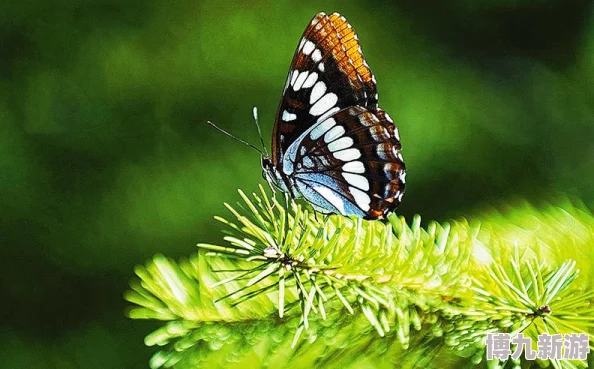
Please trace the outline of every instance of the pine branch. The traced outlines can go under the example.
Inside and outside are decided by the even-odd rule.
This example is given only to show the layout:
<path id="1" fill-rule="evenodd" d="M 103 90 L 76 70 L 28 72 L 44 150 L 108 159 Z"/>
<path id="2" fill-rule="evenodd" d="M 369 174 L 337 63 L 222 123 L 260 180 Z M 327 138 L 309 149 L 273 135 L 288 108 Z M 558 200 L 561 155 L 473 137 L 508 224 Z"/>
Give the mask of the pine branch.
<path id="1" fill-rule="evenodd" d="M 293 202 L 289 212 L 260 188 L 260 194 L 249 197 L 241 192 L 243 203 L 236 209 L 226 204 L 235 221 L 216 217 L 226 228 L 225 245 L 198 244 L 200 252 L 189 259 L 176 263 L 159 255 L 145 267 L 138 267 L 136 273 L 140 279 L 125 296 L 127 300 L 137 305 L 129 314 L 132 318 L 168 320 L 164 326 L 147 337 L 146 344 L 164 346 L 152 359 L 151 367 L 195 367 L 199 365 L 221 367 L 243 364 L 252 367 L 275 365 L 283 367 L 361 367 L 373 362 L 373 367 L 393 367 L 396 360 L 403 367 L 431 367 L 433 357 L 443 366 L 444 360 L 452 361 L 454 353 L 475 365 L 483 359 L 486 333 L 521 331 L 534 339 L 543 332 L 591 332 L 594 325 L 592 274 L 578 275 L 592 258 L 573 261 L 564 259 L 563 248 L 569 245 L 588 257 L 594 238 L 594 218 L 584 208 L 565 203 L 562 208 L 550 207 L 541 212 L 527 205 L 504 216 L 492 212 L 480 228 L 463 220 L 443 224 L 431 223 L 423 230 L 418 216 L 409 227 L 403 218 L 392 216 L 387 224 L 337 216 L 323 217 L 312 214 Z M 553 362 L 553 366 L 584 367 L 583 362 Z"/>

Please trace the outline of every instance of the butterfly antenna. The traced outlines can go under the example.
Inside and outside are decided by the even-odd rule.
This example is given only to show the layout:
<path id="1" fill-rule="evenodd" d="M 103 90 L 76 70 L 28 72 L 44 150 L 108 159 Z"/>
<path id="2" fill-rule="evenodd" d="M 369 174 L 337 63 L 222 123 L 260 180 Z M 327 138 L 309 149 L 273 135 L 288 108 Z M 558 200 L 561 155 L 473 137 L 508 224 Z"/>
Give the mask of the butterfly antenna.
<path id="1" fill-rule="evenodd" d="M 251 144 L 237 137 L 225 130 L 219 127 L 212 122 L 211 121 L 207 121 L 208 124 L 219 131 L 233 139 L 246 145 L 250 147 L 258 152 L 262 155 L 264 154 L 263 151 Z"/>
<path id="2" fill-rule="evenodd" d="M 257 107 L 253 107 L 253 114 L 254 120 L 259 136 L 264 153 L 268 156 L 268 153 L 263 138 L 260 125 L 259 124 L 258 114 Z"/>

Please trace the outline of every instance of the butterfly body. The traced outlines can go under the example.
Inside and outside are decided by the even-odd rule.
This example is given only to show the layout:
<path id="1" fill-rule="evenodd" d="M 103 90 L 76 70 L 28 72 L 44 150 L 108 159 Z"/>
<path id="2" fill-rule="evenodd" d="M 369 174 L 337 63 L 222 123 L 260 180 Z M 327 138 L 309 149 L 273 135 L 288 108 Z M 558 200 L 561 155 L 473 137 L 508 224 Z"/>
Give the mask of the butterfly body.
<path id="1" fill-rule="evenodd" d="M 387 113 L 379 108 L 375 79 L 363 57 L 356 34 L 347 20 L 336 12 L 329 16 L 320 12 L 312 20 L 301 39 L 291 65 L 276 118 L 272 140 L 272 157 L 262 157 L 263 174 L 272 185 L 296 198 L 304 198 L 317 212 L 359 216 L 368 219 L 381 219 L 397 207 L 404 192 L 405 167 L 400 152 L 401 147 L 397 129 Z"/>

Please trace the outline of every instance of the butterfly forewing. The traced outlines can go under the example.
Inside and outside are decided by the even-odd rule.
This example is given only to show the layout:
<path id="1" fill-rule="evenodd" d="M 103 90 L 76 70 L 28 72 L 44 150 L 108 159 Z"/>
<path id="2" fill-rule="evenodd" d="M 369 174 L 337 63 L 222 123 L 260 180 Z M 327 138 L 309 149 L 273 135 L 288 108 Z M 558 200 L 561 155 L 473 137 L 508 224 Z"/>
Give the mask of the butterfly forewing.
<path id="1" fill-rule="evenodd" d="M 272 146 L 273 161 L 277 162 L 289 145 L 297 139 L 300 134 L 319 121 L 343 108 L 359 105 L 374 111 L 377 107 L 377 96 L 374 78 L 362 55 L 357 36 L 347 20 L 336 12 L 329 16 L 320 12 L 312 20 L 302 36 L 292 61 L 277 114 Z"/>
<path id="2" fill-rule="evenodd" d="M 349 23 L 337 12 L 330 16 L 320 12 L 311 21 L 300 40 L 291 65 L 276 118 L 272 141 L 272 168 L 277 183 L 281 183 L 294 197 L 303 197 L 319 211 L 326 213 L 336 213 L 374 219 L 382 218 L 395 209 L 400 202 L 404 189 L 405 168 L 400 153 L 400 142 L 397 129 L 388 115 L 379 108 L 375 79 L 362 54 L 357 36 Z"/>

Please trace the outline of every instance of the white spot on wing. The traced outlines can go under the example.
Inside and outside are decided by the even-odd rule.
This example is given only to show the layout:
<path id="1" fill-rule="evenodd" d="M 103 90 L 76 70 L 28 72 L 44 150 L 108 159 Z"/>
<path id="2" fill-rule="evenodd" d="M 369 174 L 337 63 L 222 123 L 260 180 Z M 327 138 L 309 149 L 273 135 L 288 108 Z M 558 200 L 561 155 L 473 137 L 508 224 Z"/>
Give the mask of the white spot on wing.
<path id="1" fill-rule="evenodd" d="M 365 191 L 369 190 L 369 182 L 364 176 L 356 174 L 346 173 L 343 172 L 342 175 L 345 179 L 350 185 L 361 189 Z"/>
<path id="2" fill-rule="evenodd" d="M 319 49 L 316 49 L 312 54 L 312 60 L 317 63 L 318 62 L 322 59 L 322 57 L 321 53 Z"/>
<path id="3" fill-rule="evenodd" d="M 294 71 L 291 71 L 288 76 L 287 79 L 286 83 L 284 87 L 284 91 L 286 91 L 286 89 L 287 89 L 292 78 L 293 72 Z"/>
<path id="4" fill-rule="evenodd" d="M 349 189 L 355 200 L 355 201 L 360 208 L 364 211 L 368 211 L 370 208 L 370 197 L 364 192 L 356 188 L 350 186 Z"/>
<path id="5" fill-rule="evenodd" d="M 386 178 L 391 178 L 393 174 L 392 175 L 393 164 L 388 162 L 389 163 L 385 163 L 383 167 L 384 175 L 385 173 Z"/>
<path id="6" fill-rule="evenodd" d="M 390 150 L 390 145 L 385 143 L 384 143 L 376 146 L 376 154 L 380 160 L 390 160 L 390 158 L 386 155 L 386 151 L 389 150 Z"/>
<path id="7" fill-rule="evenodd" d="M 325 93 L 326 89 L 325 83 L 322 81 L 318 81 L 314 86 L 311 92 L 310 99 L 310 104 L 312 104 L 316 101 Z"/>
<path id="8" fill-rule="evenodd" d="M 308 40 L 308 41 L 305 42 L 302 52 L 306 55 L 308 55 L 312 53 L 312 52 L 315 48 L 315 44 Z"/>
<path id="9" fill-rule="evenodd" d="M 293 85 L 293 87 L 294 91 L 298 91 L 302 86 L 304 82 L 308 76 L 308 72 L 306 71 L 304 71 L 300 73 L 295 82 Z"/>
<path id="10" fill-rule="evenodd" d="M 318 122 L 325 120 L 332 115 L 340 110 L 339 107 L 335 107 L 331 109 L 318 118 L 317 121 Z"/>
<path id="11" fill-rule="evenodd" d="M 369 127 L 375 125 L 377 122 L 375 116 L 371 116 L 366 114 L 360 114 L 358 118 L 360 123 L 364 126 Z"/>
<path id="12" fill-rule="evenodd" d="M 345 171 L 355 173 L 364 173 L 365 169 L 363 163 L 359 161 L 352 161 L 352 162 L 345 163 L 342 168 L 344 172 Z"/>
<path id="13" fill-rule="evenodd" d="M 321 98 L 310 108 L 309 112 L 311 115 L 318 116 L 329 110 L 334 107 L 338 100 L 338 98 L 336 94 L 330 92 L 326 94 Z"/>
<path id="14" fill-rule="evenodd" d="M 399 142 L 400 140 L 399 132 L 398 128 L 395 128 L 393 132 L 394 138 L 396 138 Z"/>
<path id="15" fill-rule="evenodd" d="M 301 146 L 300 150 L 300 154 L 301 156 L 305 155 L 306 151 L 307 150 L 305 146 Z"/>
<path id="16" fill-rule="evenodd" d="M 374 140 L 380 142 L 387 139 L 391 137 L 388 130 L 384 127 L 379 125 L 374 125 L 376 126 L 372 126 L 369 130 L 369 132 Z"/>
<path id="17" fill-rule="evenodd" d="M 332 118 L 330 118 L 316 125 L 312 130 L 310 134 L 310 136 L 312 140 L 316 140 L 324 134 L 336 124 L 335 120 Z"/>
<path id="18" fill-rule="evenodd" d="M 343 137 L 339 139 L 328 144 L 328 149 L 332 152 L 343 150 L 348 148 L 352 146 L 354 142 L 352 138 L 348 137 Z M 327 137 L 330 132 L 326 134 L 325 138 Z M 339 127 L 334 127 L 337 128 Z"/>
<path id="19" fill-rule="evenodd" d="M 312 87 L 317 80 L 318 75 L 316 72 L 312 72 L 307 78 L 303 84 L 302 87 L 304 88 L 308 88 Z"/>
<path id="20" fill-rule="evenodd" d="M 360 158 L 361 157 L 361 153 L 358 149 L 354 148 L 350 148 L 350 149 L 338 151 L 333 153 L 333 156 L 338 159 L 347 162 L 355 160 Z"/>
<path id="21" fill-rule="evenodd" d="M 335 126 L 325 134 L 324 139 L 325 142 L 328 143 L 342 136 L 345 132 L 345 128 L 341 126 Z M 331 151 L 335 151 L 337 150 L 333 150 Z"/>
<path id="22" fill-rule="evenodd" d="M 345 214 L 345 208 L 344 210 L 345 205 L 342 199 L 335 193 L 327 187 L 323 186 L 313 186 L 313 189 L 317 192 L 326 200 L 334 206 L 341 214 Z"/>
<path id="23" fill-rule="evenodd" d="M 398 151 L 396 147 L 397 146 L 392 146 L 391 149 L 392 155 L 396 157 L 398 157 L 399 152 Z"/>
<path id="24" fill-rule="evenodd" d="M 282 116 L 282 120 L 288 122 L 296 119 L 297 118 L 296 114 L 289 113 L 288 111 L 284 110 Z"/>
<path id="25" fill-rule="evenodd" d="M 301 50 L 303 47 L 306 41 L 306 39 L 304 38 L 302 38 L 299 45 L 298 50 Z"/>
<path id="26" fill-rule="evenodd" d="M 293 86 L 299 74 L 299 71 L 294 70 L 292 73 L 291 78 L 290 85 L 292 85 Z"/>
<path id="27" fill-rule="evenodd" d="M 319 71 L 324 72 L 325 70 L 324 63 L 319 63 L 318 66 Z"/>

